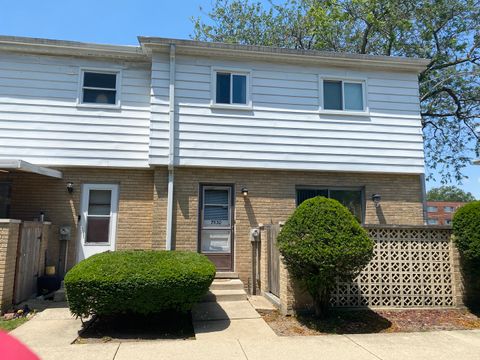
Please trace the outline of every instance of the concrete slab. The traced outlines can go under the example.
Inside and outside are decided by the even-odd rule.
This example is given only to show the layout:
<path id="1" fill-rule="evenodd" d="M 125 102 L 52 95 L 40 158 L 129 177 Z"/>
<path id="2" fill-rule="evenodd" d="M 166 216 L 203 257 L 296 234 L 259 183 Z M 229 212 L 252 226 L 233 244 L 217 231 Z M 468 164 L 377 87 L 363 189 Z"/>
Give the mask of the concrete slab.
<path id="1" fill-rule="evenodd" d="M 226 320 L 210 321 L 202 321 L 194 322 L 194 329 L 197 340 L 209 340 L 238 339 L 261 339 L 276 338 L 276 335 L 263 319 L 259 318 L 259 319 Z"/>
<path id="2" fill-rule="evenodd" d="M 221 320 L 250 319 L 260 318 L 260 316 L 251 305 L 248 301 L 227 301 L 223 302 L 208 302 L 196 304 L 192 311 L 192 315 L 193 321 Z"/>
<path id="3" fill-rule="evenodd" d="M 33 351 L 43 360 L 89 360 L 93 359 L 98 360 L 113 360 L 120 344 L 118 343 L 106 343 L 102 344 L 74 345 L 55 347 L 38 347 Z M 134 359 L 138 357 L 131 357 Z"/>
<path id="4" fill-rule="evenodd" d="M 279 337 L 275 339 L 266 339 L 259 336 L 257 339 L 238 339 L 246 355 L 249 360 L 278 360 L 285 359 L 289 360 L 293 359 L 312 360 L 378 360 L 378 357 L 370 353 L 366 350 L 355 344 L 345 337 L 332 335 L 333 336 L 303 337 Z"/>
<path id="5" fill-rule="evenodd" d="M 270 311 L 274 311 L 278 309 L 268 300 L 264 297 L 259 295 L 253 295 L 248 297 L 248 300 L 255 310 L 263 311 L 267 312 Z"/>
<path id="6" fill-rule="evenodd" d="M 71 320 L 76 318 L 71 314 L 71 313 L 68 307 L 60 307 L 58 308 L 47 308 L 44 310 L 40 312 L 38 312 L 32 320 Z"/>
<path id="7" fill-rule="evenodd" d="M 193 359 L 198 360 L 244 360 L 246 359 L 238 342 L 225 340 L 219 341 L 190 341 L 170 341 L 156 342 L 122 343 L 118 350 L 115 360 L 129 360 L 133 359 L 152 360 L 189 360 Z"/>
<path id="8" fill-rule="evenodd" d="M 9 333 L 16 337 L 30 347 L 35 348 L 50 346 L 57 346 L 59 347 L 71 344 L 78 337 L 78 332 L 81 328 L 81 324 L 80 320 L 68 319 L 70 320 L 55 320 L 57 319 L 47 320 L 36 319 L 34 318 Z"/>
<path id="9" fill-rule="evenodd" d="M 399 333 L 393 334 L 376 334 L 354 335 L 347 335 L 350 339 L 359 345 L 373 353 L 383 360 L 422 360 L 426 359 L 445 360 L 459 359 L 466 360 L 474 359 L 478 360 L 480 357 L 480 333 L 470 333 L 466 336 L 460 332 L 446 332 Z"/>

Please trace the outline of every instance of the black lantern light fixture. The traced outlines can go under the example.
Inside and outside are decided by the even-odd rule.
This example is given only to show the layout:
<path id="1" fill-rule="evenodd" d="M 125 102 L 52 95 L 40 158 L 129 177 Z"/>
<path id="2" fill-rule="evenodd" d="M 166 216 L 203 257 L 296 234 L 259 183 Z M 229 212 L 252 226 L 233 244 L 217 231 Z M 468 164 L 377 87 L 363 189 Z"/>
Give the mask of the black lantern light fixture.
<path id="1" fill-rule="evenodd" d="M 248 188 L 246 187 L 242 187 L 241 191 L 243 196 L 246 197 L 248 196 Z"/>
<path id="2" fill-rule="evenodd" d="M 68 182 L 66 188 L 69 194 L 72 194 L 74 191 L 73 182 Z"/>
<path id="3" fill-rule="evenodd" d="M 375 207 L 379 207 L 380 206 L 381 196 L 380 194 L 374 194 L 373 193 L 372 198 L 373 203 L 374 201 Z"/>

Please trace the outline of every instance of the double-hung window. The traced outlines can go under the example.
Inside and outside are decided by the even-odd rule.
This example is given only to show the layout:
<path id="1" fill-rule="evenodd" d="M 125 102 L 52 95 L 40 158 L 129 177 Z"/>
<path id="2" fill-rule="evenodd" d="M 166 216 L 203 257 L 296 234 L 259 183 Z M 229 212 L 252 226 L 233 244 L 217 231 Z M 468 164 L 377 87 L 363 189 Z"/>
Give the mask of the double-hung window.
<path id="1" fill-rule="evenodd" d="M 119 105 L 119 80 L 120 72 L 85 70 L 82 70 L 81 75 L 81 85 L 80 104 L 90 104 L 106 106 L 115 106 Z"/>
<path id="2" fill-rule="evenodd" d="M 349 111 L 362 112 L 366 111 L 365 96 L 365 81 L 353 81 L 322 79 L 323 93 L 323 110 Z"/>
<path id="3" fill-rule="evenodd" d="M 249 74 L 246 72 L 236 72 L 219 70 L 214 72 L 214 84 L 215 88 L 214 95 L 214 104 L 226 105 L 249 106 L 249 92 L 248 88 L 249 84 Z"/>

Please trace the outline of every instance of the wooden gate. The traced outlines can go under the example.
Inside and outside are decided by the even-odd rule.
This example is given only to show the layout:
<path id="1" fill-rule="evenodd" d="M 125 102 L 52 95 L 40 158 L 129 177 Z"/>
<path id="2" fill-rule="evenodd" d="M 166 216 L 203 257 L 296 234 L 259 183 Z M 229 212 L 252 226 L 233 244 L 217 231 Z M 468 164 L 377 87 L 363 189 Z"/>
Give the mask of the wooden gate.
<path id="1" fill-rule="evenodd" d="M 277 245 L 277 237 L 280 230 L 280 224 L 271 224 L 266 226 L 267 232 L 267 238 L 268 246 L 267 244 L 268 254 L 268 286 L 269 292 L 278 297 L 280 293 L 280 254 Z"/>
<path id="2" fill-rule="evenodd" d="M 17 257 L 15 277 L 14 298 L 14 303 L 16 304 L 28 299 L 33 295 L 35 295 L 37 290 L 37 281 L 41 264 L 39 264 L 40 260 L 40 252 L 42 237 L 43 222 L 23 222 L 20 227 L 20 232 L 17 250 Z"/>

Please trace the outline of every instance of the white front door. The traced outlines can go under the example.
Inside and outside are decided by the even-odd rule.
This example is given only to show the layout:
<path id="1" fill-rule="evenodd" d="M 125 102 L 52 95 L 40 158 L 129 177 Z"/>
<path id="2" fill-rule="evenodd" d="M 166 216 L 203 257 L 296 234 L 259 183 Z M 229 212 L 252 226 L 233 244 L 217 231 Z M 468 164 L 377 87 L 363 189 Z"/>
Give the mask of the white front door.
<path id="1" fill-rule="evenodd" d="M 79 235 L 80 242 L 77 253 L 77 262 L 98 253 L 115 250 L 116 230 L 118 206 L 118 185 L 114 184 L 84 184 L 82 187 L 81 201 Z"/>

